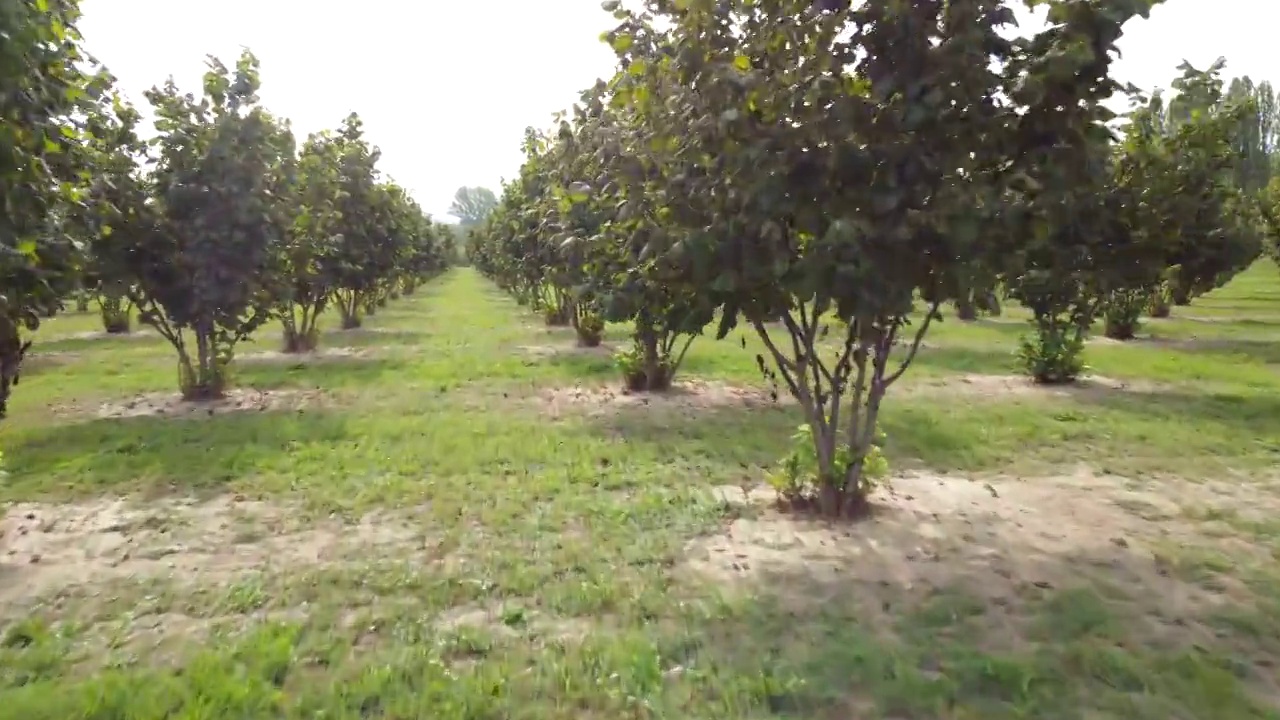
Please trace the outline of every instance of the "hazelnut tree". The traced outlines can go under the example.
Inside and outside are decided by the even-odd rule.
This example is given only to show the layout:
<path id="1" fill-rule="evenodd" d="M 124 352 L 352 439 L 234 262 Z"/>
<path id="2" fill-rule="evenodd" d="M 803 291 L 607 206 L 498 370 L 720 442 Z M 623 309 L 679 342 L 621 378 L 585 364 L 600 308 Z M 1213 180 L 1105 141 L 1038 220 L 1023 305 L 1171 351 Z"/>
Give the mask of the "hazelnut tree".
<path id="1" fill-rule="evenodd" d="M 720 310 L 719 337 L 743 321 L 752 327 L 767 349 L 759 364 L 778 375 L 804 412 L 803 446 L 777 483 L 793 500 L 813 503 L 826 515 L 857 514 L 866 508 L 875 477 L 885 471 L 877 426 L 886 392 L 907 371 L 942 302 L 956 299 L 973 262 L 992 263 L 1025 245 L 1043 249 L 1032 269 L 1057 273 L 1056 259 L 1073 253 L 1078 235 L 1054 232 L 1055 207 L 1094 193 L 1088 172 L 1108 137 L 1094 106 L 1110 94 L 1109 63 L 1122 23 L 1150 5 L 1129 0 L 1066 0 L 1050 3 L 1049 27 L 1032 37 L 1008 39 L 1000 32 L 1014 21 L 1011 3 L 1001 0 L 965 0 L 819 5 L 799 0 L 651 0 L 634 13 L 608 3 L 622 21 L 608 39 L 633 75 L 648 92 L 623 101 L 641 120 L 643 139 L 636 148 L 666 170 L 650 187 L 671 231 L 650 239 L 650 253 L 670 257 L 668 282 L 703 295 Z"/>
<path id="2" fill-rule="evenodd" d="M 84 53 L 76 26 L 81 14 L 76 0 L 15 0 L 0 7 L 0 141 L 0 192 L 3 196 L 4 212 L 0 214 L 0 418 L 5 415 L 11 387 L 19 382 L 22 360 L 32 341 L 23 337 L 23 332 L 37 329 L 41 317 L 53 314 L 76 285 L 82 254 L 71 234 L 63 231 L 63 221 L 77 201 L 82 178 L 93 175 L 92 155 L 82 152 L 85 134 L 83 115 L 110 85 L 110 77 L 92 67 L 93 61 Z"/>
<path id="3" fill-rule="evenodd" d="M 172 80 L 145 93 L 157 116 L 154 167 L 150 177 L 156 222 L 115 248 L 131 276 L 132 298 L 140 309 L 140 320 L 154 327 L 177 351 L 180 390 L 187 399 L 207 399 L 222 396 L 234 347 L 269 318 L 273 307 L 278 258 L 289 220 L 287 202 L 278 196 L 294 143 L 288 129 L 258 105 L 259 63 L 249 51 L 245 51 L 232 69 L 210 57 L 201 98 L 181 93 Z"/>

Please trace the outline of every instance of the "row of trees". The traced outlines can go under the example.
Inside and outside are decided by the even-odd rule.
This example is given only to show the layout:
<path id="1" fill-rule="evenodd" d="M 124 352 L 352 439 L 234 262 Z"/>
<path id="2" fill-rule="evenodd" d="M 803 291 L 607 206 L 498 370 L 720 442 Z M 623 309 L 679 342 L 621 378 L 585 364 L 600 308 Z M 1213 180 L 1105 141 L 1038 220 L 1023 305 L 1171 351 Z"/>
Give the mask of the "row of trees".
<path id="1" fill-rule="evenodd" d="M 190 400 L 221 396 L 235 345 L 273 318 L 282 321 L 285 351 L 302 352 L 317 348 L 317 319 L 329 306 L 337 306 L 344 329 L 358 327 L 364 314 L 444 269 L 454 253 L 451 231 L 433 222 L 403 188 L 379 176 L 379 152 L 364 139 L 359 117 L 352 113 L 337 130 L 313 134 L 299 147 L 288 122 L 274 116 L 259 104 L 259 64 L 247 50 L 232 68 L 211 57 L 200 95 L 181 93 L 172 80 L 145 93 L 155 116 L 155 137 L 145 142 L 138 133 L 140 114 L 113 90 L 110 74 L 76 72 L 93 64 L 81 51 L 74 27 L 78 14 L 74 2 L 53 0 L 15 4 L 16 15 L 4 13 L 5 53 L 3 146 L 13 152 L 2 158 L 6 207 L 0 275 L 5 294 L 0 301 L 0 413 L 31 341 L 22 337 L 78 290 L 97 293 L 107 329 L 127 330 L 132 309 L 176 348 L 181 392 Z"/>
<path id="2" fill-rule="evenodd" d="M 552 324 L 573 325 L 582 344 L 598 344 L 604 320 L 633 323 L 632 345 L 618 359 L 627 384 L 636 391 L 668 388 L 692 339 L 714 322 L 718 339 L 745 322 L 767 350 L 756 360 L 798 400 L 806 420 L 796 451 L 779 471 L 778 486 L 793 499 L 831 514 L 858 513 L 884 465 L 876 423 L 887 391 L 906 371 L 944 303 L 955 303 L 965 317 L 1008 296 L 1032 310 L 1032 327 L 1020 350 L 1028 372 L 1039 382 L 1069 382 L 1081 372 L 1084 336 L 1100 316 L 1111 334 L 1131 337 L 1142 311 L 1172 295 L 1184 301 L 1223 282 L 1258 256 L 1261 241 L 1256 182 L 1244 183 L 1240 132 L 1258 112 L 1254 97 L 1224 95 L 1219 64 L 1202 72 L 1185 65 L 1171 100 L 1141 98 L 1122 133 L 1103 102 L 1123 89 L 1109 74 L 1122 24 L 1151 5 L 1130 0 L 1053 0 L 1044 31 L 1010 40 L 1013 0 L 886 3 L 792 0 L 647 0 L 637 12 L 606 1 L 620 24 L 606 36 L 620 59 L 616 76 L 589 89 L 553 133 L 526 132 L 524 165 L 482 230 L 468 239 L 471 262 Z"/>

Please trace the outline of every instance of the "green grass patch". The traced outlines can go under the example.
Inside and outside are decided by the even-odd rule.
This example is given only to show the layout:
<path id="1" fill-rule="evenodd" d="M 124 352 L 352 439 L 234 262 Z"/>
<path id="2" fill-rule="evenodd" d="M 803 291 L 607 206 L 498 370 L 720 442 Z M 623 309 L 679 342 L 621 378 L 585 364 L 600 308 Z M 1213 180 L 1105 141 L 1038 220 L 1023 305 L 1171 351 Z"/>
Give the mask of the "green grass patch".
<path id="1" fill-rule="evenodd" d="M 99 337 L 96 314 L 63 315 L 43 323 L 0 432 L 6 472 L 0 498 L 8 503 L 0 545 L 0 718 L 585 718 L 1240 718 L 1280 718 L 1280 564 L 1275 466 L 1280 462 L 1280 282 L 1274 267 L 1263 264 L 1124 344 L 1093 342 L 1086 354 L 1099 383 L 1051 392 L 1018 384 L 1013 354 L 1026 314 L 1013 306 L 999 319 L 939 322 L 911 371 L 889 394 L 883 418 L 896 493 L 877 496 L 883 511 L 859 526 L 824 525 L 778 514 L 757 489 L 800 418 L 786 397 L 775 403 L 755 364 L 760 344 L 748 333 L 696 340 L 682 371 L 692 390 L 646 401 L 620 394 L 610 353 L 627 342 L 625 326 L 609 326 L 603 350 L 576 349 L 571 330 L 549 329 L 470 269 L 456 269 L 344 333 L 327 317 L 317 358 L 280 358 L 276 326 L 240 347 L 233 374 L 239 400 L 190 412 L 174 404 L 176 366 L 171 348 L 155 334 Z"/>

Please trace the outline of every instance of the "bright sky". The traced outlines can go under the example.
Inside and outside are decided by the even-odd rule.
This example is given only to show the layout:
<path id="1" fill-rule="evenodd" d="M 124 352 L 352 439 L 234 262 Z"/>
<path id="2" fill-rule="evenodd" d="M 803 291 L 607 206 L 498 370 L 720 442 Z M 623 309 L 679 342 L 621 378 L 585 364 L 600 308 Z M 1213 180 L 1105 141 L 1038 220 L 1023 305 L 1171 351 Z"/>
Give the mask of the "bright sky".
<path id="1" fill-rule="evenodd" d="M 118 76 L 123 90 L 136 104 L 145 105 L 142 91 L 172 75 L 183 90 L 198 91 L 206 54 L 215 54 L 230 66 L 245 45 L 262 61 L 264 104 L 277 114 L 290 117 L 300 138 L 313 131 L 334 127 L 353 109 L 363 117 L 368 139 L 383 150 L 382 170 L 409 189 L 424 208 L 443 221 L 454 191 L 461 185 L 485 185 L 498 192 L 499 179 L 514 177 L 522 160 L 519 146 L 525 126 L 548 127 L 552 112 L 568 107 L 597 77 L 612 75 L 613 53 L 597 38 L 613 21 L 596 0 L 489 0 L 475 3 L 416 0 L 381 0 L 347 4 L 296 0 L 82 0 L 85 45 Z M 1270 61 L 1280 8 L 1265 0 L 1218 0 L 1210 13 L 1203 1 L 1169 0 L 1146 21 L 1131 22 L 1121 43 L 1120 77 L 1147 89 L 1168 83 L 1183 58 L 1202 68 L 1221 55 L 1228 57 L 1227 74 L 1280 81 L 1280 74 Z"/>

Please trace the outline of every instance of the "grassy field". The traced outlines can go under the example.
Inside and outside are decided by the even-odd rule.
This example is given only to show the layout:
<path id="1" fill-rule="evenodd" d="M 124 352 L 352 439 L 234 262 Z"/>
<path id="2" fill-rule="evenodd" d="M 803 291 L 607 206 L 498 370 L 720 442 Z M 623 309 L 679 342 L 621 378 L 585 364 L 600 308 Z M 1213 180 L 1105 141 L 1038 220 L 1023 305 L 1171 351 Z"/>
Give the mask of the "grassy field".
<path id="1" fill-rule="evenodd" d="M 887 401 L 884 422 L 895 478 L 871 521 L 833 526 L 778 514 L 761 488 L 764 471 L 786 451 L 799 415 L 785 400 L 774 404 L 755 367 L 755 342 L 697 340 L 686 363 L 683 391 L 647 400 L 618 393 L 609 350 L 577 350 L 570 330 L 549 330 L 470 269 L 457 269 L 369 318 L 366 330 L 326 333 L 324 353 L 304 360 L 279 356 L 274 329 L 239 349 L 232 399 L 192 410 L 171 400 L 177 373 L 171 350 L 156 334 L 100 337 L 95 315 L 59 316 L 42 329 L 0 432 L 8 476 L 0 484 L 0 719 L 249 718 L 824 718 L 847 720 L 1070 718 L 1145 720 L 1280 718 L 1280 273 L 1269 263 L 1148 328 L 1134 343 L 1094 342 L 1088 350 L 1093 378 L 1072 389 L 1036 389 L 1015 377 L 1012 352 L 1024 325 L 1016 312 L 970 324 L 945 320 Z M 625 328 L 610 328 L 608 343 L 625 342 Z"/>

